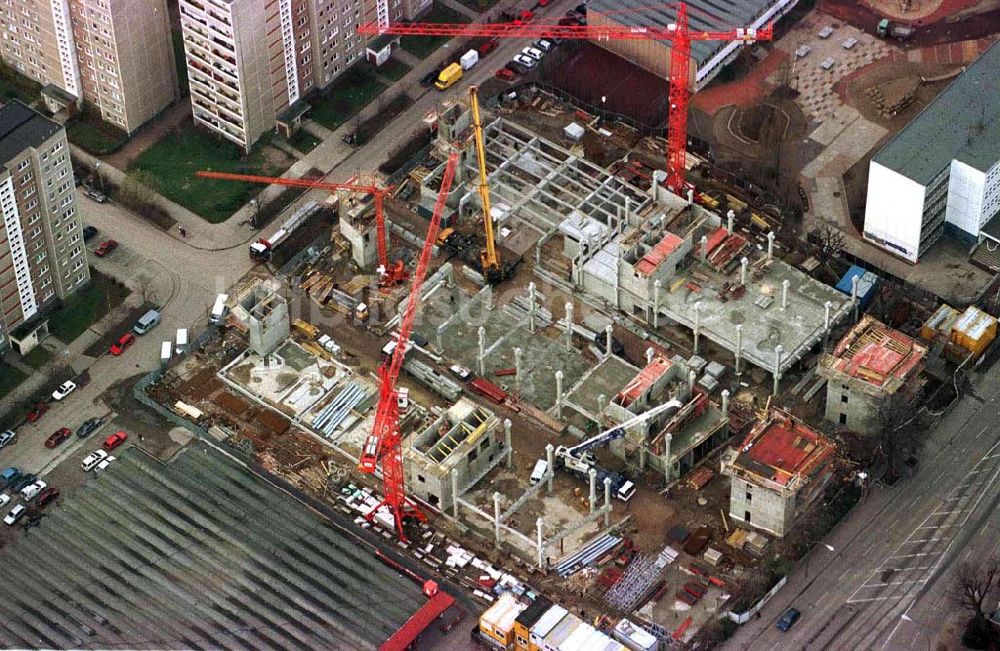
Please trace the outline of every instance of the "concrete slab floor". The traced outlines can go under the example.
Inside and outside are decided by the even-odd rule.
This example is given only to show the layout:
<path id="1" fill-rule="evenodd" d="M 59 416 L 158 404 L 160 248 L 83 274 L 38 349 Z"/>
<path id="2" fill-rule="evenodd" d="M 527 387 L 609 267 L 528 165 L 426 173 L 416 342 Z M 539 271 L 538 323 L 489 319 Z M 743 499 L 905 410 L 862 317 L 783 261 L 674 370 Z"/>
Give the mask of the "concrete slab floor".
<path id="1" fill-rule="evenodd" d="M 596 413 L 598 409 L 598 396 L 604 395 L 607 400 L 612 400 L 617 394 L 640 370 L 617 356 L 612 356 L 598 364 L 579 382 L 567 393 L 566 400 L 589 412 Z"/>

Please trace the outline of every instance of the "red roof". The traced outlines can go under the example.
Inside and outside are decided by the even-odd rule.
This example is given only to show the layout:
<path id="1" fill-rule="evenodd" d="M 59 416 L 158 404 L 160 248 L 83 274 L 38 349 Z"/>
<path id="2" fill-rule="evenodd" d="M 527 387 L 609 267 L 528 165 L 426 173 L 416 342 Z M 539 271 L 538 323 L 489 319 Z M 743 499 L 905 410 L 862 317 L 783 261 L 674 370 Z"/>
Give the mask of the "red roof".
<path id="1" fill-rule="evenodd" d="M 673 233 L 667 232 L 658 244 L 653 247 L 636 265 L 637 272 L 647 276 L 657 269 L 659 265 L 683 243 L 683 239 Z"/>
<path id="2" fill-rule="evenodd" d="M 772 412 L 772 417 L 754 427 L 742 444 L 743 452 L 742 456 L 748 457 L 751 463 L 744 461 L 741 465 L 780 484 L 785 485 L 796 475 L 809 475 L 834 454 L 834 446 L 831 441 L 802 423 L 780 412 Z"/>
<path id="3" fill-rule="evenodd" d="M 616 398 L 617 405 L 628 406 L 642 395 L 654 382 L 665 374 L 673 365 L 671 361 L 662 356 L 655 356 L 652 361 L 635 376 L 619 393 Z"/>
<path id="4" fill-rule="evenodd" d="M 706 254 L 711 252 L 725 240 L 726 240 L 729 235 L 727 228 L 723 226 L 721 226 L 707 236 L 706 249 Z"/>
<path id="5" fill-rule="evenodd" d="M 867 314 L 838 344 L 834 350 L 828 363 L 830 368 L 855 378 L 859 378 L 882 388 L 890 378 L 906 379 L 923 361 L 928 350 L 910 337 L 883 324 Z"/>
<path id="6" fill-rule="evenodd" d="M 413 615 L 384 643 L 380 647 L 380 651 L 403 651 L 416 640 L 418 636 L 446 610 L 454 603 L 454 597 L 442 591 L 434 595 Z"/>

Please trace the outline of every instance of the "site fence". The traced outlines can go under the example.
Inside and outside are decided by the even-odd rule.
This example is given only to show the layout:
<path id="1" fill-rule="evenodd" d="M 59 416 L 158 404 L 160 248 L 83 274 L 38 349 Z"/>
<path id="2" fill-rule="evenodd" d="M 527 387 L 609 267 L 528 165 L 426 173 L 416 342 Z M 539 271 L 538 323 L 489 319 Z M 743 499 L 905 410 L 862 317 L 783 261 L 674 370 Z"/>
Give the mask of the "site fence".
<path id="1" fill-rule="evenodd" d="M 735 623 L 741 625 L 749 621 L 756 613 L 760 611 L 763 607 L 787 582 L 787 576 L 783 576 L 763 597 L 747 610 L 741 613 L 737 613 L 731 610 L 727 614 L 730 620 Z"/>

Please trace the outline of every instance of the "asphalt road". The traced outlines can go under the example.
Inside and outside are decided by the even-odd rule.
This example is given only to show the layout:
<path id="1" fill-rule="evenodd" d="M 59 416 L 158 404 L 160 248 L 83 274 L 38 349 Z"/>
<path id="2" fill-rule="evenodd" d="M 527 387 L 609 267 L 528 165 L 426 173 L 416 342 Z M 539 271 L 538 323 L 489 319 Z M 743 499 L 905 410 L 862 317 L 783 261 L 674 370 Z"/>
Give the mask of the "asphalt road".
<path id="1" fill-rule="evenodd" d="M 833 552 L 818 544 L 790 577 L 789 582 L 762 610 L 762 616 L 742 627 L 724 649 L 909 649 L 924 642 L 932 648 L 940 636 L 950 636 L 963 619 L 952 598 L 955 568 L 964 560 L 996 551 L 998 542 L 996 534 L 1000 521 L 995 508 L 1000 497 L 1000 430 L 997 424 L 1000 368 L 995 367 L 975 381 L 977 398 L 967 396 L 930 431 L 917 475 L 890 488 L 877 487 L 823 542 L 835 548 Z M 777 630 L 774 623 L 790 606 L 801 610 L 802 618 L 788 634 Z"/>

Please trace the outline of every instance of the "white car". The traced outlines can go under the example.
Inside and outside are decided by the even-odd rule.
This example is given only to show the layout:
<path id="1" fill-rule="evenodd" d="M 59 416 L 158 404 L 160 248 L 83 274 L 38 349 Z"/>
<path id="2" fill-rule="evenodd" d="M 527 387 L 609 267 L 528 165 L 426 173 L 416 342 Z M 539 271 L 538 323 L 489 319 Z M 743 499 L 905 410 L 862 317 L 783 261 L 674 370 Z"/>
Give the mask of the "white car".
<path id="1" fill-rule="evenodd" d="M 91 470 L 108 457 L 108 453 L 104 450 L 100 449 L 93 452 L 83 459 L 81 466 L 84 471 L 87 472 Z"/>
<path id="2" fill-rule="evenodd" d="M 523 66 L 529 69 L 533 68 L 538 64 L 537 60 L 523 54 L 519 54 L 513 57 L 514 62 Z"/>
<path id="3" fill-rule="evenodd" d="M 52 394 L 52 398 L 57 401 L 61 400 L 73 392 L 78 387 L 73 381 L 66 381 L 57 388 Z"/>
<path id="4" fill-rule="evenodd" d="M 20 493 L 22 497 L 26 502 L 31 500 L 47 486 L 46 481 L 38 480 L 33 483 L 23 488 Z"/>
<path id="5" fill-rule="evenodd" d="M 113 456 L 108 456 L 99 463 L 96 467 L 94 471 L 96 474 L 102 472 L 108 468 L 111 463 L 117 459 Z"/>
<path id="6" fill-rule="evenodd" d="M 546 39 L 541 39 L 533 43 L 534 47 L 546 53 L 550 52 L 554 46 L 552 42 Z"/>
<path id="7" fill-rule="evenodd" d="M 536 48 L 530 47 L 526 47 L 522 49 L 521 54 L 533 59 L 539 62 L 544 56 L 544 52 Z"/>
<path id="8" fill-rule="evenodd" d="M 26 510 L 26 506 L 22 504 L 15 505 L 4 519 L 4 523 L 10 526 L 14 525 L 23 515 Z"/>
<path id="9" fill-rule="evenodd" d="M 4 494 L 0 494 L 0 507 L 4 506 L 5 505 L 10 502 L 11 496 L 7 493 L 2 493 Z"/>

